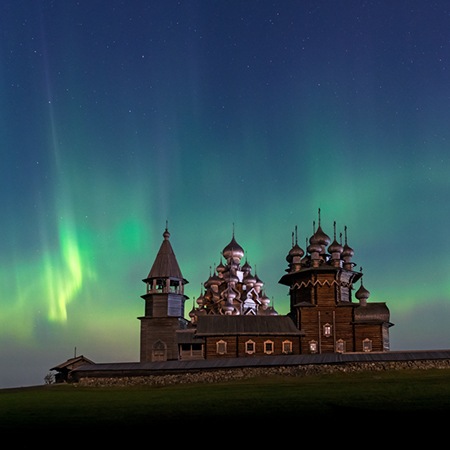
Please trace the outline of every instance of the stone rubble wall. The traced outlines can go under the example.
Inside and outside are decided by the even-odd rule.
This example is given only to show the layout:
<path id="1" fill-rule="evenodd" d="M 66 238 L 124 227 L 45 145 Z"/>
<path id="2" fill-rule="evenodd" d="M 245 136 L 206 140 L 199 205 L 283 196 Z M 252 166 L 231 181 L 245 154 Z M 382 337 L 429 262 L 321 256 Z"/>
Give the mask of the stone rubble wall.
<path id="1" fill-rule="evenodd" d="M 174 384 L 201 383 L 213 383 L 261 377 L 278 376 L 288 376 L 299 377 L 325 374 L 359 372 L 375 372 L 380 371 L 414 369 L 420 370 L 437 369 L 450 369 L 450 360 L 412 360 L 414 361 L 342 363 L 338 364 L 314 364 L 290 366 L 233 368 L 177 373 L 142 376 L 114 377 L 86 377 L 80 378 L 76 385 L 97 387 L 146 385 L 155 386 L 162 386 Z"/>

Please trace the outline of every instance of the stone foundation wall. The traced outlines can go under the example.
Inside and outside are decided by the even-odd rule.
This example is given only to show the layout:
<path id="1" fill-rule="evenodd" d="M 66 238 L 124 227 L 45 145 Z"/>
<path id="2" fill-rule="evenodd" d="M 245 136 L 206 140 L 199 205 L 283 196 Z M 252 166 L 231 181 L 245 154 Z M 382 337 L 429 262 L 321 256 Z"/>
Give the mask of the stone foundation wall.
<path id="1" fill-rule="evenodd" d="M 322 374 L 360 372 L 369 372 L 412 369 L 422 370 L 435 369 L 450 369 L 450 360 L 413 360 L 415 361 L 387 362 L 366 362 L 334 364 L 315 364 L 291 366 L 261 367 L 250 367 L 195 371 L 197 372 L 186 372 L 174 374 L 102 378 L 88 377 L 81 378 L 76 384 L 80 386 L 90 386 L 94 387 L 111 386 L 156 385 L 161 386 L 175 384 L 198 383 L 214 383 L 259 377 L 278 376 L 288 376 L 301 377 Z"/>

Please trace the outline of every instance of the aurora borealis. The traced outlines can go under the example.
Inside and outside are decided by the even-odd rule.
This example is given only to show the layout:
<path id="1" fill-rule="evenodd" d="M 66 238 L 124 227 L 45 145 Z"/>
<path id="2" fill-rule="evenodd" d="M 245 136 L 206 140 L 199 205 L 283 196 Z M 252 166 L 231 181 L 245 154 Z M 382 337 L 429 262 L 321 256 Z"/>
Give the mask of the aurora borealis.
<path id="1" fill-rule="evenodd" d="M 0 57 L 1 208 L 0 387 L 42 384 L 50 368 L 77 354 L 99 362 L 139 361 L 139 318 L 144 312 L 144 283 L 161 243 L 167 220 L 170 240 L 187 285 L 187 314 L 235 229 L 236 240 L 245 250 L 249 263 L 264 282 L 266 293 L 280 313 L 288 312 L 288 290 L 278 282 L 285 272 L 294 226 L 298 226 L 299 246 L 311 235 L 320 208 L 322 229 L 332 238 L 334 220 L 339 234 L 347 226 L 349 244 L 355 250 L 354 262 L 363 268 L 364 285 L 371 293 L 369 301 L 387 302 L 394 325 L 390 330 L 392 350 L 450 348 L 450 232 L 450 4 L 445 1 L 272 1 L 202 0 L 192 1 L 8 0 L 0 3 Z"/>

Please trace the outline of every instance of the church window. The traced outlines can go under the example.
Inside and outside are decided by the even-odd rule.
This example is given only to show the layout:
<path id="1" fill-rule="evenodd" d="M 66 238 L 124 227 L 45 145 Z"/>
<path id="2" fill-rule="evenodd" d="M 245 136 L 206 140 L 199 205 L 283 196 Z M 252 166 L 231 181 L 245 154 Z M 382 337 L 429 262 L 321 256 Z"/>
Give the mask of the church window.
<path id="1" fill-rule="evenodd" d="M 332 333 L 332 326 L 328 323 L 326 323 L 323 327 L 323 333 L 325 337 L 330 337 Z"/>
<path id="2" fill-rule="evenodd" d="M 225 341 L 221 340 L 216 342 L 216 353 L 222 355 L 227 353 L 227 344 Z"/>
<path id="3" fill-rule="evenodd" d="M 341 339 L 340 338 L 337 342 L 336 340 L 336 352 L 340 353 L 344 353 L 345 351 L 345 341 Z"/>
<path id="4" fill-rule="evenodd" d="M 265 341 L 264 344 L 264 353 L 267 354 L 272 354 L 274 351 L 274 345 L 273 341 Z"/>
<path id="5" fill-rule="evenodd" d="M 312 353 L 313 354 L 318 352 L 318 346 L 317 341 L 313 340 L 309 342 L 309 347 L 310 353 Z"/>
<path id="6" fill-rule="evenodd" d="M 167 358 L 167 346 L 163 341 L 159 340 L 158 340 L 153 344 L 152 351 L 152 361 L 165 361 Z"/>
<path id="7" fill-rule="evenodd" d="M 256 353 L 255 352 L 255 342 L 251 340 L 245 342 L 245 353 L 250 354 Z"/>
<path id="8" fill-rule="evenodd" d="M 372 351 L 372 340 L 371 340 L 367 338 L 363 340 L 363 350 L 364 352 L 368 352 Z"/>
<path id="9" fill-rule="evenodd" d="M 284 354 L 288 354 L 292 353 L 292 341 L 286 340 L 282 342 L 282 351 Z"/>

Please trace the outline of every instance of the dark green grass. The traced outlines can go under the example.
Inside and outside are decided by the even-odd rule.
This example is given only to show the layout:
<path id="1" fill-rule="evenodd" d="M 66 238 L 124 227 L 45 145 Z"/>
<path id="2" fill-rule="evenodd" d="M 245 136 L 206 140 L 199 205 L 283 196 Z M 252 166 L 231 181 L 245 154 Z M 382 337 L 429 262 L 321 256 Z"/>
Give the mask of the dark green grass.
<path id="1" fill-rule="evenodd" d="M 166 386 L 100 387 L 82 387 L 75 384 L 59 384 L 24 388 L 0 390 L 0 431 L 15 430 L 49 432 L 60 429 L 73 430 L 101 430 L 109 436 L 122 433 L 144 431 L 157 433 L 163 428 L 169 428 L 176 435 L 185 431 L 210 432 L 232 428 L 249 428 L 259 432 L 268 431 L 264 427 L 281 426 L 293 429 L 306 426 L 310 429 L 316 423 L 363 423 L 366 419 L 382 427 L 389 421 L 406 420 L 410 423 L 450 416 L 450 370 L 444 369 L 347 373 L 294 377 L 286 376 L 248 379 L 230 382 L 185 384 Z"/>

